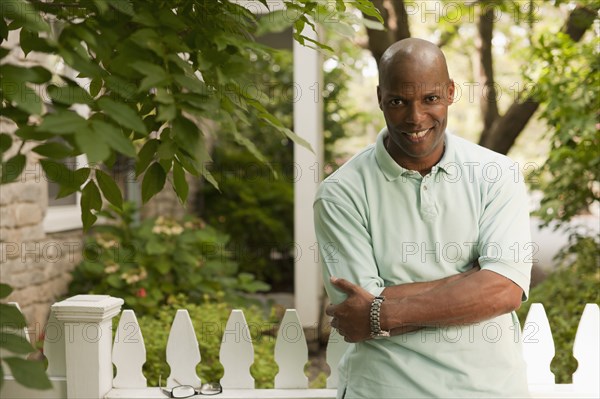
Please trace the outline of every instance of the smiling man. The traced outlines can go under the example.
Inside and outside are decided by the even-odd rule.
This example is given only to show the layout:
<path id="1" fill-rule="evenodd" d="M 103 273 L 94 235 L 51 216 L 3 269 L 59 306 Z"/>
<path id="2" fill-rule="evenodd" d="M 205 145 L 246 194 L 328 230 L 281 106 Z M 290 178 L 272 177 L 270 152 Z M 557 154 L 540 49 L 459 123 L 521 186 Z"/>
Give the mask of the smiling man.
<path id="1" fill-rule="evenodd" d="M 432 43 L 419 39 L 407 39 L 391 45 L 380 61 L 380 79 L 377 96 L 386 124 L 374 144 L 361 151 L 322 183 L 314 203 L 316 232 L 323 260 L 323 271 L 327 291 L 332 303 L 327 312 L 332 318 L 332 324 L 348 342 L 355 342 L 341 359 L 338 398 L 402 398 L 527 397 L 528 393 L 519 333 L 520 327 L 514 311 L 528 295 L 531 266 L 531 248 L 526 190 L 518 166 L 508 158 L 446 132 L 448 108 L 453 101 L 455 92 L 442 52 Z"/>

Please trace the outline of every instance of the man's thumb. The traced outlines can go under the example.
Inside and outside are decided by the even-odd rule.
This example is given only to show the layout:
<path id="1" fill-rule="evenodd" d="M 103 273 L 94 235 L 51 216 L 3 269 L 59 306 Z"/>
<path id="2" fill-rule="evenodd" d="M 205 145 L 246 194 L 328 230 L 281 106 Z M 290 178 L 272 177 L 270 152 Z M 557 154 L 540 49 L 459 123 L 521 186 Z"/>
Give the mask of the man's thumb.
<path id="1" fill-rule="evenodd" d="M 350 282 L 342 278 L 332 277 L 331 276 L 330 282 L 337 288 L 346 293 L 352 293 L 354 290 L 354 285 Z"/>

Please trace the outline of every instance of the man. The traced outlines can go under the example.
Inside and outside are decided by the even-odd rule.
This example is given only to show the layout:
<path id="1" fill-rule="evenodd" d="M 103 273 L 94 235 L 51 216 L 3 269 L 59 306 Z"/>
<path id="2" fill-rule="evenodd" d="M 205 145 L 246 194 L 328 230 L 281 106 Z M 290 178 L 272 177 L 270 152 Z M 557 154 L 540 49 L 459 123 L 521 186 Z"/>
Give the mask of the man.
<path id="1" fill-rule="evenodd" d="M 322 183 L 314 203 L 316 232 L 323 259 L 326 288 L 333 305 L 326 309 L 332 324 L 348 342 L 355 342 L 341 359 L 338 398 L 401 398 L 528 397 L 527 383 L 519 336 L 520 327 L 514 311 L 528 295 L 531 265 L 529 222 L 526 192 L 518 166 L 505 157 L 446 132 L 448 106 L 453 102 L 455 90 L 442 53 L 434 44 L 419 39 L 406 39 L 392 45 L 381 58 L 377 95 L 386 123 L 376 142 L 356 155 Z"/>

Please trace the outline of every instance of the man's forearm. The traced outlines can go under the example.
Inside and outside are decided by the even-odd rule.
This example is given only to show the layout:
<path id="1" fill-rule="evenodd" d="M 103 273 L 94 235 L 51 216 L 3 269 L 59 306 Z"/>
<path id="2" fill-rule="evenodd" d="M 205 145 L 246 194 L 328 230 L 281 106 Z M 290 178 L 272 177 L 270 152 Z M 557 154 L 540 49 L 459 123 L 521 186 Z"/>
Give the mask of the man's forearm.
<path id="1" fill-rule="evenodd" d="M 426 290 L 422 290 L 420 294 L 399 297 L 389 296 L 382 306 L 382 328 L 407 332 L 423 327 L 434 327 L 474 323 L 485 320 L 510 312 L 519 306 L 522 293 L 521 288 L 507 278 L 490 271 L 483 270 L 455 279 Z"/>
<path id="2" fill-rule="evenodd" d="M 460 273 L 440 279 L 432 281 L 411 283 L 402 284 L 385 288 L 381 295 L 382 295 L 389 299 L 402 299 L 409 296 L 419 295 L 434 289 L 437 289 L 445 285 L 449 284 L 466 277 L 481 269 L 477 261 L 474 262 L 473 268 L 465 272 Z"/>

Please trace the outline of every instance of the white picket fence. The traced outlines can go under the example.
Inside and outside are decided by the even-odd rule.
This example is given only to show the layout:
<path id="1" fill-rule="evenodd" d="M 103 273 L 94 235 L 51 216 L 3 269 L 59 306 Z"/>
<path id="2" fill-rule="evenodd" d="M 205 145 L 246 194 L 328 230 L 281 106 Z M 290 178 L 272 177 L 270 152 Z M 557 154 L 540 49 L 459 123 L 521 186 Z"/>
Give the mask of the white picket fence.
<path id="1" fill-rule="evenodd" d="M 45 333 L 44 352 L 49 361 L 48 371 L 54 388 L 46 391 L 31 390 L 18 385 L 11 376 L 6 376 L 0 397 L 4 399 L 74 399 L 95 398 L 118 399 L 128 398 L 135 399 L 166 398 L 159 388 L 148 386 L 141 369 L 147 357 L 142 333 L 132 310 L 124 310 L 113 340 L 112 319 L 119 313 L 123 303 L 122 299 L 98 295 L 79 295 L 53 305 Z M 220 361 L 225 369 L 221 382 L 224 392 L 215 397 L 228 399 L 307 398 L 333 399 L 338 380 L 337 365 L 348 345 L 335 332 L 330 336 L 326 358 L 331 370 L 326 389 L 309 389 L 304 367 L 308 360 L 308 352 L 304 333 L 295 310 L 291 309 L 286 311 L 278 333 L 275 349 L 275 360 L 280 369 L 274 380 L 275 389 L 256 389 L 249 369 L 254 360 L 254 353 L 248 326 L 240 309 L 232 312 L 225 328 L 220 349 Z M 600 312 L 597 304 L 587 304 L 580 320 L 572 355 L 578 360 L 578 369 L 573 375 L 573 384 L 556 384 L 549 365 L 555 354 L 552 335 L 544 307 L 540 304 L 533 304 L 523 327 L 524 356 L 527 363 L 530 390 L 534 398 L 600 398 Z M 196 365 L 202 360 L 193 326 L 187 310 L 178 310 L 175 316 L 166 347 L 166 358 L 172 372 L 166 382 L 167 387 L 182 384 L 199 386 L 201 382 L 195 371 Z M 117 369 L 113 378 L 113 364 Z"/>

